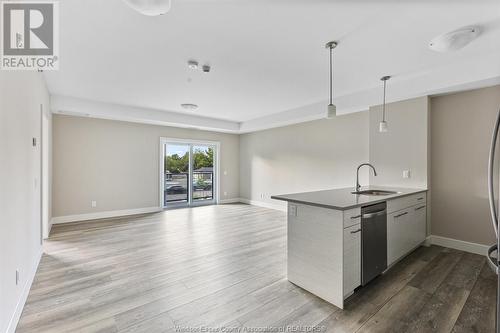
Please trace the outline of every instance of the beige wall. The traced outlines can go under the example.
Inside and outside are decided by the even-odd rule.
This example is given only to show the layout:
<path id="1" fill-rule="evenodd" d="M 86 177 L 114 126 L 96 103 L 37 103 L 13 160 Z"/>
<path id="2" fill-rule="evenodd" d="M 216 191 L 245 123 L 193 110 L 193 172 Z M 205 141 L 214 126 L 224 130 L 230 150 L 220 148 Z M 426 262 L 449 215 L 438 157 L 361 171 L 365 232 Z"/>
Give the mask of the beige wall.
<path id="1" fill-rule="evenodd" d="M 237 198 L 239 194 L 239 139 L 237 135 L 178 128 L 106 120 L 55 115 L 53 121 L 53 217 L 110 211 L 155 207 L 159 207 L 159 141 L 161 137 L 216 141 L 220 141 L 221 200 Z M 97 200 L 97 208 L 91 208 L 91 200 Z M 222 195 L 227 191 L 227 196 Z"/>
<path id="2" fill-rule="evenodd" d="M 450 238 L 488 245 L 494 242 L 494 232 L 490 222 L 487 191 L 487 164 L 491 135 L 497 113 L 500 106 L 500 86 L 431 98 L 431 135 L 432 139 L 431 154 L 432 198 L 432 234 Z"/>
<path id="3" fill-rule="evenodd" d="M 240 139 L 240 196 L 246 199 L 261 202 L 283 208 L 284 204 L 275 200 L 270 199 L 270 195 L 336 188 L 350 186 L 354 187 L 356 166 L 368 160 L 368 112 L 362 112 L 337 117 L 330 120 L 325 119 L 252 133 L 242 135 Z M 365 169 L 361 175 L 361 182 L 367 185 L 368 177 Z"/>
<path id="4" fill-rule="evenodd" d="M 379 123 L 382 118 L 382 106 L 371 107 L 369 111 L 370 117 L 369 160 L 376 167 L 378 174 L 377 178 L 370 172 L 370 184 L 416 188 L 428 188 L 428 147 L 429 137 L 428 114 L 429 104 L 427 96 L 398 102 L 386 104 L 386 119 L 388 123 L 388 132 L 379 133 Z M 410 178 L 403 178 L 403 170 L 410 170 Z"/>
<path id="5" fill-rule="evenodd" d="M 41 150 L 40 146 L 41 128 L 41 118 L 40 103 L 48 110 L 49 105 L 49 96 L 41 73 L 29 71 L 0 71 L 0 155 L 2 159 L 0 165 L 0 332 L 6 332 L 10 324 L 9 331 L 13 332 L 24 303 L 41 251 L 41 192 L 40 188 L 41 168 Z M 19 282 L 16 286 L 15 273 L 19 269 Z M 38 143 L 36 147 L 32 147 L 32 138 L 36 138 Z"/>

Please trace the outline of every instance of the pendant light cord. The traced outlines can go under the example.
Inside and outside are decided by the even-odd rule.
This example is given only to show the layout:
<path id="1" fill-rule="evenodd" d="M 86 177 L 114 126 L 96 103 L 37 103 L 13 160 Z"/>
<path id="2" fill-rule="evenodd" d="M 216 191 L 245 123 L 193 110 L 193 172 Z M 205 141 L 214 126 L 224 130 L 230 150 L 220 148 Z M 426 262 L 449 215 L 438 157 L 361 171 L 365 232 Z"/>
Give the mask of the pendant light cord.
<path id="1" fill-rule="evenodd" d="M 383 102 L 383 122 L 385 122 L 386 105 L 386 84 L 387 80 L 384 80 L 384 85 Z"/>
<path id="2" fill-rule="evenodd" d="M 328 47 L 330 48 L 330 105 L 332 105 L 333 87 L 333 58 L 332 56 L 333 50 L 332 46 Z"/>

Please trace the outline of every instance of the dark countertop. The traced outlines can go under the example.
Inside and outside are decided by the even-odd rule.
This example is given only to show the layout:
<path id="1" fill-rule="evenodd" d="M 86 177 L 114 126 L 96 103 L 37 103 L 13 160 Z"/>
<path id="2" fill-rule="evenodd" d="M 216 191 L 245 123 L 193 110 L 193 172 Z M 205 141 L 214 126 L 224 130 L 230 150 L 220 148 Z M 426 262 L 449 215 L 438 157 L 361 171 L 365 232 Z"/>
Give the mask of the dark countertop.
<path id="1" fill-rule="evenodd" d="M 353 187 L 319 191 L 290 194 L 278 195 L 271 196 L 272 199 L 297 203 L 333 209 L 340 210 L 350 209 L 368 204 L 372 204 L 417 193 L 426 192 L 426 189 L 418 189 L 376 186 L 370 186 L 368 187 L 362 187 L 362 190 L 373 189 L 385 190 L 398 192 L 399 193 L 379 196 L 367 195 L 357 195 L 350 193 L 354 191 Z"/>

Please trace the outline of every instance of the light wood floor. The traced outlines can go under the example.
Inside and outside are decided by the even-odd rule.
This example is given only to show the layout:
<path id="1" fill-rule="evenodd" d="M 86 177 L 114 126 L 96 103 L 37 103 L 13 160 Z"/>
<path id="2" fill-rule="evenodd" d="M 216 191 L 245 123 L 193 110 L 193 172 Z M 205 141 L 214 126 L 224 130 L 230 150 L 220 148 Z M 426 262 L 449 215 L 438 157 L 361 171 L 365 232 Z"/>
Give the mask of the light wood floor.
<path id="1" fill-rule="evenodd" d="M 18 327 L 18 332 L 218 332 L 196 329 L 201 327 L 214 328 L 225 326 L 228 332 L 251 332 L 276 331 L 287 324 L 294 328 L 290 332 L 493 332 L 494 324 L 496 283 L 495 276 L 485 264 L 485 257 L 439 247 L 421 247 L 388 272 L 357 292 L 349 299 L 345 310 L 340 310 L 290 283 L 285 279 L 286 233 L 285 213 L 246 205 L 236 204 L 166 211 L 161 213 L 128 218 L 54 226 Z M 238 327 L 248 330 L 231 330 Z"/>

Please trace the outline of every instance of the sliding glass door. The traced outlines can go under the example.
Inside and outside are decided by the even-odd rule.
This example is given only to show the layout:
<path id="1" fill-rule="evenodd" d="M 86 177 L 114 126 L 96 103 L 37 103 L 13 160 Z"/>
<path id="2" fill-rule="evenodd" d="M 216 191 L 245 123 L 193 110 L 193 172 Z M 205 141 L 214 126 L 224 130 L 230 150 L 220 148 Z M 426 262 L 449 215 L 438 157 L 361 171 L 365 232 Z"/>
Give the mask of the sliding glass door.
<path id="1" fill-rule="evenodd" d="M 177 140 L 173 141 L 165 140 L 162 146 L 162 151 L 164 159 L 163 168 L 163 203 L 164 207 L 173 207 L 212 204 L 216 203 L 216 166 L 217 144 L 182 141 Z"/>
<path id="2" fill-rule="evenodd" d="M 209 202 L 214 200 L 214 155 L 215 149 L 213 146 L 205 145 L 192 145 L 192 152 L 193 159 L 192 167 L 193 171 L 192 174 L 192 202 Z"/>
<path id="3" fill-rule="evenodd" d="M 167 143 L 165 146 L 165 164 L 164 168 L 165 172 L 164 199 L 164 205 L 173 204 L 185 204 L 189 203 L 190 154 L 190 146 L 185 144 Z"/>

